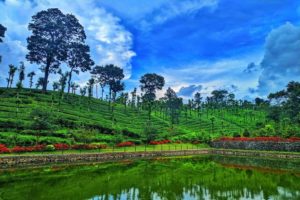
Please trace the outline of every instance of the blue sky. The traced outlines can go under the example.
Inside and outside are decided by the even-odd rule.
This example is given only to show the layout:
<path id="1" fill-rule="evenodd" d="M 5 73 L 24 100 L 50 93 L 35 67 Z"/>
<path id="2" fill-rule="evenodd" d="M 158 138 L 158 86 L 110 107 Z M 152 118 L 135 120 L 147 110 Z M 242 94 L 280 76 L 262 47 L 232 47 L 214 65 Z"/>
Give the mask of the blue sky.
<path id="1" fill-rule="evenodd" d="M 45 0 L 37 1 L 7 0 L 0 2 L 0 23 L 8 28 L 4 44 L 0 44 L 0 53 L 3 57 L 3 61 L 0 65 L 0 84 L 4 85 L 7 72 L 7 65 L 11 63 L 16 64 L 25 59 L 26 51 L 26 39 L 30 33 L 27 29 L 27 25 L 32 15 L 41 10 L 54 7 L 60 8 L 64 13 L 73 13 L 84 26 L 88 37 L 87 42 L 90 46 L 93 59 L 98 65 L 112 63 L 124 68 L 126 75 L 127 91 L 137 86 L 140 76 L 148 72 L 153 72 L 163 75 L 166 80 L 166 88 L 171 85 L 183 98 L 188 98 L 198 91 L 207 96 L 213 89 L 226 89 L 232 91 L 240 98 L 252 98 L 258 96 L 265 96 L 270 92 L 282 89 L 291 80 L 300 81 L 300 1 L 296 0 L 247 0 L 243 1 L 225 0 L 157 0 L 153 1 L 143 0 L 84 0 Z M 74 78 L 77 83 L 84 84 L 89 77 L 85 72 Z M 26 63 L 28 72 L 38 67 Z M 52 75 L 50 80 L 56 80 L 58 76 Z"/>

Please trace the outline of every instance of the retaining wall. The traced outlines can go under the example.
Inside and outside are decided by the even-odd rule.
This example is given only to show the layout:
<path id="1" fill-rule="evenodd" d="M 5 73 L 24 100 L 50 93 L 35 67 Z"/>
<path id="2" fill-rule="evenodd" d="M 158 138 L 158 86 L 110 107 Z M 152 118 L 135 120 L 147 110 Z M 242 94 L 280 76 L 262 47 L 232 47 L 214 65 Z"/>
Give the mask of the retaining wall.
<path id="1" fill-rule="evenodd" d="M 237 156 L 260 157 L 264 157 L 286 159 L 300 159 L 300 153 L 268 152 L 246 151 L 223 149 L 200 149 L 196 150 L 161 151 L 145 152 L 126 152 L 104 153 L 95 153 L 73 154 L 63 154 L 59 155 L 55 154 L 49 155 L 41 155 L 5 156 L 0 157 L 0 168 L 4 169 L 7 168 L 21 167 L 32 166 L 39 166 L 53 164 L 73 164 L 77 163 L 98 162 L 112 161 L 128 159 L 141 158 L 165 157 L 174 156 L 197 155 L 222 155 Z"/>
<path id="2" fill-rule="evenodd" d="M 66 154 L 38 155 L 30 156 L 26 155 L 22 156 L 6 156 L 0 157 L 0 168 L 6 168 L 20 166 L 30 166 L 51 164 L 70 163 L 94 162 L 110 161 L 126 159 L 137 158 L 146 158 L 157 157 L 174 156 L 195 155 L 208 154 L 209 150 L 204 149 L 200 150 L 193 150 L 171 151 L 164 151 L 142 152 L 126 152 L 104 153 L 95 153 L 73 154 Z"/>
<path id="3" fill-rule="evenodd" d="M 300 142 L 278 142 L 266 141 L 268 142 L 260 141 L 215 141 L 210 144 L 214 148 L 235 149 L 255 150 L 260 150 L 279 151 L 298 152 L 300 152 Z"/>

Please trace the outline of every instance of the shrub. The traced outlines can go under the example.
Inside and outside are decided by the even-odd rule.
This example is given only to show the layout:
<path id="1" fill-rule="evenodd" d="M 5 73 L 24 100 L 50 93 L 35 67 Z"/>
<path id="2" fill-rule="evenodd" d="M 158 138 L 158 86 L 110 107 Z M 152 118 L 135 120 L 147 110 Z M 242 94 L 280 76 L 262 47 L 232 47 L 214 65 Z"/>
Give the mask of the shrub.
<path id="1" fill-rule="evenodd" d="M 46 151 L 54 151 L 55 149 L 54 145 L 47 145 L 45 148 Z"/>
<path id="2" fill-rule="evenodd" d="M 70 140 L 56 137 L 41 137 L 39 141 L 41 142 L 39 143 L 46 144 L 54 144 L 65 143 L 69 143 L 69 141 Z"/>
<path id="3" fill-rule="evenodd" d="M 33 146 L 34 151 L 44 151 L 46 147 L 46 145 L 41 144 Z"/>
<path id="4" fill-rule="evenodd" d="M 85 150 L 100 149 L 104 149 L 108 147 L 104 144 L 75 144 L 77 145 L 72 145 L 71 147 L 72 149 L 81 150 Z"/>
<path id="5" fill-rule="evenodd" d="M 35 144 L 36 142 L 36 137 L 29 135 L 18 135 L 17 138 L 17 145 L 20 146 L 31 146 Z"/>
<path id="6" fill-rule="evenodd" d="M 29 152 L 40 151 L 44 151 L 45 149 L 45 145 L 37 145 L 33 146 L 29 146 L 27 147 L 19 146 L 15 146 L 13 149 L 12 147 L 12 152 L 17 153 Z"/>
<path id="7" fill-rule="evenodd" d="M 0 154 L 5 153 L 9 153 L 10 152 L 8 148 L 3 144 L 0 144 Z"/>
<path id="8" fill-rule="evenodd" d="M 123 128 L 122 133 L 123 135 L 133 138 L 140 138 L 140 136 L 139 135 L 129 131 L 130 130 L 124 129 Z"/>
<path id="9" fill-rule="evenodd" d="M 250 137 L 250 131 L 249 133 L 248 129 L 245 129 L 243 133 L 243 136 L 246 137 Z"/>
<path id="10" fill-rule="evenodd" d="M 32 150 L 28 148 L 30 147 L 25 147 L 15 146 L 14 148 L 13 146 L 12 152 L 17 153 L 22 153 L 31 151 Z"/>
<path id="11" fill-rule="evenodd" d="M 156 139 L 158 132 L 158 130 L 154 127 L 150 121 L 149 121 L 145 124 L 144 129 L 142 134 L 147 142 L 149 142 Z"/>
<path id="12" fill-rule="evenodd" d="M 149 144 L 152 145 L 166 144 L 171 143 L 171 141 L 166 139 L 167 140 L 154 141 L 150 141 Z"/>
<path id="13" fill-rule="evenodd" d="M 234 132 L 233 137 L 237 138 L 241 137 L 241 135 L 237 133 L 235 133 Z"/>
<path id="14" fill-rule="evenodd" d="M 32 100 L 28 99 L 24 99 L 24 97 L 22 97 L 22 99 L 21 103 L 24 104 L 32 104 Z"/>
<path id="15" fill-rule="evenodd" d="M 69 145 L 62 143 L 57 143 L 59 144 L 54 144 L 55 149 L 58 150 L 65 150 L 69 149 Z"/>
<path id="16" fill-rule="evenodd" d="M 134 146 L 134 143 L 129 141 L 125 141 L 127 142 L 122 142 L 117 144 L 117 147 L 121 147 Z"/>

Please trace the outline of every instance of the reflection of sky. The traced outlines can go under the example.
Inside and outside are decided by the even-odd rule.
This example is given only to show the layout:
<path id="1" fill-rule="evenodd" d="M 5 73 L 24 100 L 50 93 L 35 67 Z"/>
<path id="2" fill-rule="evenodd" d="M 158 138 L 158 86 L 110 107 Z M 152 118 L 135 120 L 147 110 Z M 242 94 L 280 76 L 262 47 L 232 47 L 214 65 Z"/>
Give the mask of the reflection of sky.
<path id="1" fill-rule="evenodd" d="M 8 28 L 4 44 L 0 44 L 0 54 L 4 56 L 0 69 L 0 85 L 4 85 L 9 63 L 16 64 L 25 59 L 26 49 L 26 38 L 31 33 L 26 29 L 31 16 L 40 10 L 58 6 L 64 13 L 74 13 L 84 26 L 88 37 L 87 42 L 90 46 L 92 57 L 98 65 L 112 63 L 124 68 L 127 76 L 127 91 L 137 86 L 139 77 L 148 72 L 154 72 L 165 76 L 167 86 L 171 86 L 178 92 L 182 87 L 201 86 L 201 90 L 197 89 L 190 89 L 183 97 L 188 98 L 198 90 L 204 93 L 210 93 L 212 89 L 224 88 L 228 89 L 234 84 L 237 97 L 254 97 L 258 95 L 264 96 L 268 92 L 281 89 L 289 81 L 293 79 L 299 80 L 300 71 L 295 69 L 300 68 L 299 58 L 300 42 L 299 18 L 300 14 L 300 0 L 275 0 L 271 1 L 253 0 L 245 1 L 223 0 L 183 0 L 179 1 L 165 0 L 130 0 L 122 1 L 116 0 L 88 1 L 76 0 L 72 1 L 50 0 L 39 1 L 35 0 L 8 0 L 0 2 L 0 22 Z M 89 78 L 88 73 L 83 73 L 74 76 L 74 81 L 83 85 Z M 37 69 L 37 67 L 26 63 L 27 71 Z M 255 67 L 247 70 L 248 63 L 253 63 Z M 276 52 L 276 57 L 268 56 L 268 52 Z M 58 76 L 50 75 L 50 81 L 56 80 Z M 272 34 L 269 40 L 265 39 Z M 259 66 L 263 60 L 264 64 Z M 38 76 L 42 75 L 39 71 Z M 276 81 L 271 80 L 275 77 Z"/>
<path id="2" fill-rule="evenodd" d="M 242 196 L 240 191 L 232 192 L 233 191 L 223 192 L 218 192 L 217 194 L 218 198 L 223 199 L 224 197 L 230 199 L 234 199 L 238 197 L 239 200 L 258 200 L 265 199 L 265 196 L 263 191 L 257 194 L 253 194 L 245 188 L 242 193 Z M 201 186 L 195 185 L 193 190 L 187 190 L 183 192 L 182 196 L 182 200 L 197 200 L 201 199 L 205 200 L 209 200 L 213 199 L 213 198 L 210 193 L 209 189 L 201 188 Z M 268 200 L 283 199 L 292 199 L 297 196 L 300 196 L 300 191 L 294 191 L 294 196 L 291 191 L 282 187 L 277 187 L 277 191 L 278 195 L 273 195 L 269 196 Z M 138 200 L 139 198 L 139 190 L 136 188 L 132 188 L 127 192 L 123 192 L 119 194 L 117 199 L 120 200 Z M 111 200 L 115 200 L 113 195 L 108 195 L 108 199 L 106 195 L 98 195 L 89 199 L 92 200 L 101 200 L 106 199 Z M 154 192 L 155 193 L 151 193 L 151 199 L 154 200 L 164 200 L 165 198 Z M 200 193 L 201 195 L 198 194 Z"/>

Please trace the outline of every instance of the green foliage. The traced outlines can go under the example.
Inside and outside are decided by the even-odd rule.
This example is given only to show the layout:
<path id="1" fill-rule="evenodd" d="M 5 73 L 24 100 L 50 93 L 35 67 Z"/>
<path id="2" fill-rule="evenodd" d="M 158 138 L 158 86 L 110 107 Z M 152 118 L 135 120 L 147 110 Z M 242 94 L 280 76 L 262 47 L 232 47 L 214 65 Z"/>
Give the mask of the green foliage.
<path id="1" fill-rule="evenodd" d="M 36 14 L 32 17 L 32 21 L 29 23 L 28 28 L 33 34 L 27 39 L 28 45 L 27 44 L 28 53 L 26 56 L 27 60 L 32 63 L 41 64 L 41 69 L 44 74 L 42 85 L 43 92 L 46 92 L 48 82 L 48 78 L 49 74 L 55 72 L 59 67 L 60 62 L 65 61 L 69 58 L 70 59 L 68 55 L 73 48 L 68 48 L 74 45 L 79 44 L 83 44 L 86 37 L 84 29 L 74 15 L 64 14 L 57 8 L 49 8 L 49 9 L 41 11 Z"/>
<path id="2" fill-rule="evenodd" d="M 46 152 L 47 151 L 55 151 L 55 149 L 54 145 L 50 145 L 52 144 L 48 145 L 45 147 Z"/>
<path id="3" fill-rule="evenodd" d="M 275 131 L 274 127 L 270 124 L 265 125 L 262 129 L 261 127 L 258 132 L 259 136 L 273 136 L 275 135 Z"/>
<path id="4" fill-rule="evenodd" d="M 151 141 L 154 141 L 156 139 L 158 132 L 158 131 L 153 125 L 151 122 L 152 121 L 147 121 L 147 124 L 146 122 L 145 127 L 143 131 L 144 140 L 148 143 Z"/>
<path id="5" fill-rule="evenodd" d="M 33 130 L 39 130 L 37 131 L 44 130 L 50 130 L 52 128 L 51 121 L 52 120 L 51 113 L 46 110 L 42 109 L 34 109 L 30 114 L 30 116 L 32 120 L 32 124 L 31 126 Z"/>
<path id="6" fill-rule="evenodd" d="M 251 134 L 250 133 L 248 129 L 245 129 L 243 133 L 243 136 L 246 137 L 250 137 Z"/>
<path id="7" fill-rule="evenodd" d="M 265 127 L 265 118 L 266 112 L 262 109 L 258 109 L 254 110 L 251 108 L 232 107 L 213 109 L 203 104 L 201 108 L 201 115 L 198 115 L 198 111 L 194 105 L 191 109 L 187 106 L 180 109 L 179 118 L 179 123 L 174 124 L 174 128 L 170 128 L 171 117 L 165 109 L 166 105 L 155 102 L 151 116 L 151 126 L 149 123 L 147 107 L 136 107 L 141 103 L 136 96 L 136 104 L 127 107 L 126 112 L 124 112 L 124 105 L 115 102 L 114 111 L 114 117 L 116 121 L 112 126 L 111 117 L 111 110 L 108 108 L 109 102 L 83 96 L 79 95 L 69 95 L 65 98 L 60 100 L 61 102 L 59 107 L 59 92 L 55 92 L 43 93 L 39 90 L 31 90 L 23 89 L 19 90 L 18 118 L 16 118 L 16 112 L 17 108 L 16 101 L 17 89 L 0 89 L 1 98 L 0 105 L 0 131 L 6 133 L 14 133 L 18 135 L 25 144 L 30 144 L 34 145 L 39 137 L 38 141 L 46 144 L 57 143 L 72 143 L 99 142 L 114 143 L 116 138 L 120 141 L 144 141 L 158 139 L 158 140 L 165 139 L 188 141 L 193 141 L 198 138 L 201 142 L 209 141 L 210 139 L 222 136 L 232 136 L 236 134 L 242 135 L 245 129 L 251 132 L 251 136 L 260 135 L 257 130 Z M 284 129 L 289 130 L 289 135 L 295 135 L 297 132 L 297 126 L 293 125 L 290 121 L 287 121 Z M 282 132 L 276 126 L 277 134 Z M 34 120 L 35 115 L 41 116 L 38 119 Z M 270 120 L 269 124 L 275 127 L 274 123 Z M 187 113 L 180 110 L 188 108 Z M 265 130 L 265 134 L 269 135 Z"/>

